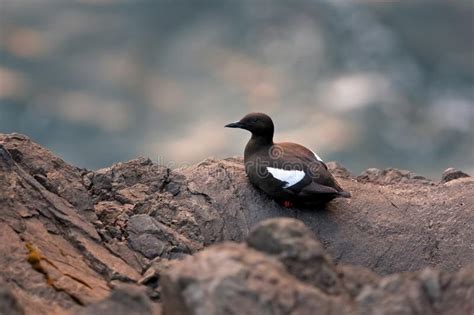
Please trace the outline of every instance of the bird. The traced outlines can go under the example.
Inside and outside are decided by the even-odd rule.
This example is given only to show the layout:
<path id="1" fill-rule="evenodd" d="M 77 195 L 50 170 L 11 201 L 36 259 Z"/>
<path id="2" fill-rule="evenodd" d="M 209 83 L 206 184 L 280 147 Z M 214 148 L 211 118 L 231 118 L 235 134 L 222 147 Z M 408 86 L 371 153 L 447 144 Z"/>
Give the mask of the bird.
<path id="1" fill-rule="evenodd" d="M 324 204 L 338 197 L 350 198 L 351 194 L 343 189 L 337 182 L 320 156 L 311 150 L 299 144 L 288 142 L 277 143 L 273 142 L 274 132 L 274 124 L 271 118 L 263 113 L 249 113 L 237 122 L 224 125 L 228 128 L 240 128 L 251 132 L 251 137 L 245 148 L 244 155 L 245 172 L 251 184 L 259 189 L 283 206 L 288 208 L 299 207 L 307 207 Z"/>

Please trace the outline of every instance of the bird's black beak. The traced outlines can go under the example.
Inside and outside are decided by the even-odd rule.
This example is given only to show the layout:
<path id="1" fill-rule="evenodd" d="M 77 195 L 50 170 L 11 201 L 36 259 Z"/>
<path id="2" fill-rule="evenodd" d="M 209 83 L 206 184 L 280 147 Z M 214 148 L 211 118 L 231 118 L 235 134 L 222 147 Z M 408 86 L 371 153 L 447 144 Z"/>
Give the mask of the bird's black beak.
<path id="1" fill-rule="evenodd" d="M 240 122 L 235 122 L 237 123 L 232 123 L 225 125 L 225 127 L 230 128 L 244 128 L 244 125 Z"/>

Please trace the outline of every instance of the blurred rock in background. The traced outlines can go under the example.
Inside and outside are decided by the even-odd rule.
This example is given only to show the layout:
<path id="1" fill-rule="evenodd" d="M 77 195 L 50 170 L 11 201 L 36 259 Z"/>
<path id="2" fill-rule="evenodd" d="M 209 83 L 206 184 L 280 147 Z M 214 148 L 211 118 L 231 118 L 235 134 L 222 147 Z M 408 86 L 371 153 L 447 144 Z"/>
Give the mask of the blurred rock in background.
<path id="1" fill-rule="evenodd" d="M 277 126 L 277 139 L 302 143 L 314 149 L 326 160 L 339 160 L 355 173 L 369 167 L 395 167 L 415 170 L 426 176 L 432 176 L 451 166 L 474 173 L 474 135 L 474 57 L 473 28 L 474 7 L 471 1 L 378 1 L 374 0 L 340 1 L 249 1 L 55 0 L 0 0 L 0 132 L 22 132 L 56 152 L 68 161 L 81 167 L 96 168 L 143 154 L 174 168 L 213 156 L 240 155 L 249 135 L 226 131 L 221 127 L 251 111 L 265 111 L 273 117 Z"/>

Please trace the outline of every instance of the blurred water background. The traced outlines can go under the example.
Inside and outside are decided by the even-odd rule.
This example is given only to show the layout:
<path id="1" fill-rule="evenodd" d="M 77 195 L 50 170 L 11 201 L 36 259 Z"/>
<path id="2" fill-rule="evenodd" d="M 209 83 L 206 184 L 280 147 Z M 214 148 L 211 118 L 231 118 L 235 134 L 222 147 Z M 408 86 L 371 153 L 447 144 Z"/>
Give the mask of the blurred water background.
<path id="1" fill-rule="evenodd" d="M 249 135 L 242 131 L 223 129 L 224 124 L 235 121 L 249 111 L 262 111 L 271 115 L 277 127 L 276 138 L 305 144 L 326 160 L 338 160 L 355 174 L 369 167 L 395 167 L 413 170 L 420 174 L 437 179 L 445 168 L 454 166 L 474 174 L 474 1 L 438 0 L 321 0 L 305 1 L 223 0 L 209 1 L 187 0 L 0 0 L 0 132 L 22 132 L 79 167 L 97 168 L 142 155 L 174 167 L 197 162 L 209 156 L 222 157 L 241 155 Z"/>

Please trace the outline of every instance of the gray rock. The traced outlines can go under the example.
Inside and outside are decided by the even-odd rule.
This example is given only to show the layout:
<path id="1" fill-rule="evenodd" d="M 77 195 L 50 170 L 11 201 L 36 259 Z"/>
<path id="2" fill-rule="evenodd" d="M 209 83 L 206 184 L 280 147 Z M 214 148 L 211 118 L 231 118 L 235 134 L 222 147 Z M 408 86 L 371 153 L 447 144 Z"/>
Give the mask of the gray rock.
<path id="1" fill-rule="evenodd" d="M 201 248 L 201 245 L 186 238 L 165 225 L 157 221 L 148 215 L 140 214 L 132 216 L 129 220 L 127 228 L 128 236 L 128 241 L 132 249 L 139 252 L 149 259 L 155 258 L 159 256 L 166 258 L 170 258 L 170 255 L 179 253 L 188 254 L 192 253 Z"/>
<path id="2" fill-rule="evenodd" d="M 110 296 L 102 301 L 88 306 L 78 311 L 77 315 L 152 315 L 157 312 L 153 309 L 157 308 L 151 302 L 145 293 L 144 290 L 131 285 L 121 285 L 113 290 Z"/>
<path id="3" fill-rule="evenodd" d="M 246 241 L 249 246 L 260 251 L 274 256 L 286 266 L 287 271 L 302 281 L 311 284 L 329 294 L 340 294 L 344 292 L 341 280 L 329 257 L 325 253 L 322 246 L 314 237 L 313 233 L 300 220 L 285 218 L 266 220 L 256 225 L 249 234 Z"/>
<path id="4" fill-rule="evenodd" d="M 426 268 L 420 272 L 419 277 L 421 281 L 423 287 L 431 301 L 433 302 L 437 300 L 441 297 L 441 293 L 440 272 L 431 268 Z"/>
<path id="5" fill-rule="evenodd" d="M 250 245 L 226 243 L 209 247 L 202 251 L 181 261 L 172 263 L 161 273 L 162 302 L 164 314 L 316 314 L 414 314 L 446 314 L 471 315 L 473 310 L 474 282 L 474 267 L 467 267 L 452 275 L 442 275 L 430 268 L 416 273 L 403 273 L 382 277 L 377 276 L 360 267 L 346 266 L 338 267 L 326 260 L 329 270 L 338 270 L 342 284 L 332 283 L 322 287 L 319 281 L 308 281 L 295 272 L 303 273 L 314 270 L 310 263 L 298 270 L 289 268 L 288 262 L 281 261 L 289 252 L 291 257 L 303 257 L 312 246 L 301 246 L 309 241 L 308 234 L 304 226 L 287 219 L 272 220 L 265 221 L 251 233 L 247 242 Z M 285 239 L 289 240 L 284 245 L 264 246 L 264 240 L 285 243 Z M 337 293 L 327 286 L 337 288 Z"/>
<path id="6" fill-rule="evenodd" d="M 401 170 L 393 168 L 389 168 L 382 170 L 375 168 L 370 168 L 365 171 L 359 176 L 357 178 L 358 181 L 366 183 L 370 182 L 375 183 L 382 185 L 391 185 L 399 183 L 424 184 L 433 184 L 431 180 L 427 179 L 424 177 L 416 174 L 407 170 Z"/>
<path id="7" fill-rule="evenodd" d="M 339 296 L 328 295 L 316 288 L 301 282 L 286 272 L 285 267 L 277 261 L 259 252 L 241 245 L 229 243 L 224 243 L 209 248 L 193 256 L 176 263 L 162 276 L 163 311 L 165 315 L 185 315 L 200 314 L 204 315 L 245 314 L 255 315 L 288 314 L 347 314 L 354 312 L 351 302 Z"/>
<path id="8" fill-rule="evenodd" d="M 445 170 L 442 175 L 441 182 L 445 183 L 459 178 L 471 177 L 468 174 L 454 168 L 449 168 Z"/>
<path id="9" fill-rule="evenodd" d="M 339 163 L 335 161 L 329 161 L 331 162 L 327 162 L 326 164 L 328 168 L 331 172 L 334 175 L 338 177 L 350 178 L 352 176 L 350 172 L 343 166 Z"/>
<path id="10" fill-rule="evenodd" d="M 161 277 L 165 271 L 166 271 L 170 268 L 172 264 L 172 260 L 158 258 L 153 260 L 151 264 L 148 268 L 144 273 L 142 278 L 140 279 L 138 283 L 147 286 L 147 292 L 149 297 L 154 300 L 161 300 L 161 290 L 160 283 Z"/>
<path id="11" fill-rule="evenodd" d="M 439 300 L 434 303 L 439 314 L 448 315 L 467 314 L 474 314 L 474 264 L 465 267 L 453 274 L 444 276 L 442 282 L 442 295 Z"/>
<path id="12" fill-rule="evenodd" d="M 0 282 L 0 315 L 23 315 L 24 313 L 23 309 L 20 305 L 18 301 L 12 292 L 7 288 L 6 284 L 1 281 Z"/>

